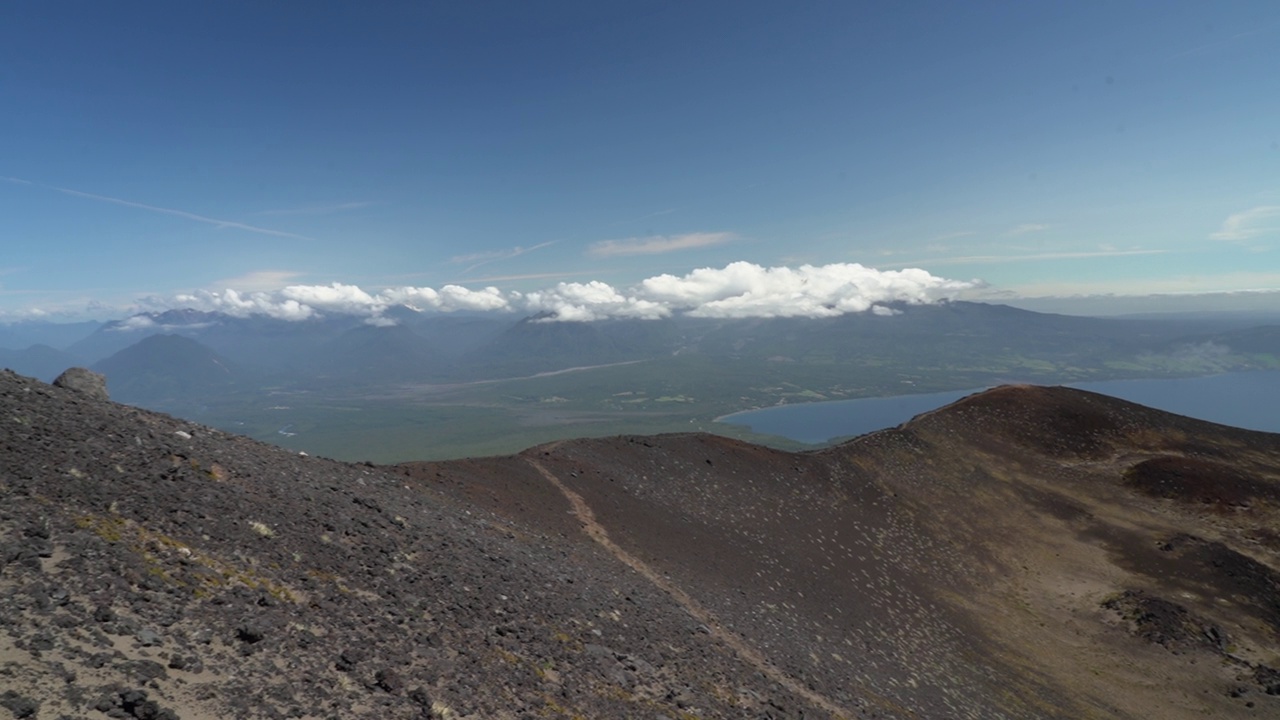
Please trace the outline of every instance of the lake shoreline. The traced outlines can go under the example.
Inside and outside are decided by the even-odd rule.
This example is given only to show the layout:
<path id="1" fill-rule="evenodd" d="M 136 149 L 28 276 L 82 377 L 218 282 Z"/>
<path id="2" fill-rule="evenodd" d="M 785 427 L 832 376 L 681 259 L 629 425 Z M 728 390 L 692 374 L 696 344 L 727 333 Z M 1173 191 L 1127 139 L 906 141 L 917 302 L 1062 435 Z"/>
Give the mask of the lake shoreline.
<path id="1" fill-rule="evenodd" d="M 1259 370 L 1230 372 L 1179 378 L 1156 378 L 1090 381 L 1057 384 L 1100 393 L 1159 409 L 1226 425 L 1265 432 L 1280 432 L 1280 414 L 1266 412 L 1266 408 L 1280 407 L 1280 371 Z M 997 386 L 951 391 L 787 404 L 734 412 L 715 418 L 714 422 L 750 428 L 753 433 L 781 436 L 793 441 L 817 447 L 828 445 L 835 441 L 897 426 L 916 416 Z"/>

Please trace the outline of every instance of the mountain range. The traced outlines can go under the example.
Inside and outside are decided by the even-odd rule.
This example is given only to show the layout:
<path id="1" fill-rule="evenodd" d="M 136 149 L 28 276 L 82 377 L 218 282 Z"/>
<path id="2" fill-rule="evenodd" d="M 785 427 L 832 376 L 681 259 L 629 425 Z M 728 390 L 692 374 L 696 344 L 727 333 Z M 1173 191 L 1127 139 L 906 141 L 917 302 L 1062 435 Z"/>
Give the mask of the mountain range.
<path id="1" fill-rule="evenodd" d="M 0 385 L 0 702 L 17 717 L 353 717 L 982 718 L 1267 717 L 1280 713 L 1280 436 L 1211 425 L 1075 389 L 1000 386 L 888 430 L 821 451 L 790 454 L 701 433 L 562 441 L 508 456 L 381 467 L 309 458 L 204 426 L 4 372 Z"/>
<path id="2" fill-rule="evenodd" d="M 1012 382 L 1059 383 L 1211 374 L 1230 371 L 1280 368 L 1280 325 L 1257 325 L 1258 318 L 1104 319 L 1036 313 L 999 305 L 951 301 L 934 305 L 886 305 L 883 311 L 826 318 L 711 319 L 681 316 L 658 320 L 556 321 L 546 314 L 522 318 L 497 314 L 427 314 L 391 307 L 375 322 L 338 314 L 296 321 L 185 310 L 143 314 L 81 330 L 87 334 L 61 348 L 38 346 L 0 351 L 0 363 L 48 381 L 68 365 L 83 364 L 105 374 L 117 400 L 179 415 L 326 456 L 385 461 L 490 454 L 569 437 L 703 428 L 767 443 L 773 440 L 716 423 L 718 417 L 742 410 L 788 403 L 967 389 Z"/>
<path id="3" fill-rule="evenodd" d="M 242 367 L 259 372 L 355 377 L 375 369 L 384 357 L 395 378 L 406 374 L 419 381 L 458 381 L 660 357 L 680 352 L 737 358 L 862 356 L 885 352 L 885 344 L 931 342 L 968 355 L 989 348 L 993 341 L 1025 351 L 1056 352 L 1138 351 L 1177 341 L 1240 341 L 1258 352 L 1273 353 L 1278 349 L 1275 327 L 1238 319 L 1107 319 L 1036 313 L 1006 306 L 956 301 L 931 305 L 893 305 L 893 317 L 861 312 L 830 318 L 705 319 L 681 316 L 662 320 L 603 320 L 591 322 L 559 322 L 546 315 L 517 318 L 488 314 L 423 314 L 400 308 L 389 310 L 377 325 L 356 317 L 336 315 L 297 321 L 190 310 L 138 314 L 120 321 L 68 325 L 42 324 L 0 326 L 0 349 L 13 354 L 39 344 L 66 354 L 62 357 L 90 366 L 153 335 L 168 334 L 191 338 Z M 25 342 L 38 337 L 48 342 Z"/>

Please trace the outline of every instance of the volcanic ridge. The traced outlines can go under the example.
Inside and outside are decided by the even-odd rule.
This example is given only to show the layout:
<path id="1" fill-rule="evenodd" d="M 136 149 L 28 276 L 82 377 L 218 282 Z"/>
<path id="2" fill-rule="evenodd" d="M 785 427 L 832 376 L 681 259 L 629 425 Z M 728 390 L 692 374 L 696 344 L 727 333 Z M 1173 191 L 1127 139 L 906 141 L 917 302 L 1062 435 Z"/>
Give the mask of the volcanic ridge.
<path id="1" fill-rule="evenodd" d="M 85 372 L 52 385 L 0 371 L 0 708 L 18 718 L 862 718 L 1278 717 L 1280 701 L 1280 436 L 1213 425 L 1070 388 L 1002 386 L 837 447 L 797 455 L 702 433 L 564 441 L 504 457 L 380 466 L 307 457 L 183 420 L 110 402 Z"/>

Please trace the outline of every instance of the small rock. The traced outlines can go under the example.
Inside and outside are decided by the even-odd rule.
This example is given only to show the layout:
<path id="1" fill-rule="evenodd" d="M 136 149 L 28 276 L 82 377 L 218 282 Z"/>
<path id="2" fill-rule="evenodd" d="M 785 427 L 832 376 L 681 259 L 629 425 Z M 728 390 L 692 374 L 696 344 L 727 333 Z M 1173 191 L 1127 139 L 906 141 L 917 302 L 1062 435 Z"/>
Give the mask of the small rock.
<path id="1" fill-rule="evenodd" d="M 598 658 L 610 660 L 615 659 L 615 654 L 613 650 L 605 646 L 593 643 L 586 643 L 583 647 L 586 654 Z"/>
<path id="2" fill-rule="evenodd" d="M 245 623 L 237 628 L 236 633 L 237 639 L 250 644 L 255 644 L 263 640 L 265 636 L 265 631 L 259 626 L 253 623 Z"/>
<path id="3" fill-rule="evenodd" d="M 111 703 L 117 707 L 105 711 L 109 716 L 127 718 L 131 717 L 137 720 L 177 720 L 177 715 L 172 710 L 164 709 L 156 702 L 148 699 L 147 692 L 140 690 L 127 690 L 120 693 L 118 697 L 118 703 Z M 96 708 L 101 710 L 103 705 L 101 700 Z"/>
<path id="4" fill-rule="evenodd" d="M 36 717 L 40 704 L 38 701 L 23 696 L 12 690 L 9 690 L 0 695 L 0 705 L 10 710 L 14 717 L 19 719 L 32 717 Z"/>
<path id="5" fill-rule="evenodd" d="M 154 661 L 142 659 L 143 660 L 130 660 L 122 662 L 117 665 L 118 669 L 123 672 L 143 683 L 161 678 L 167 677 L 167 672 L 164 666 Z"/>
<path id="6" fill-rule="evenodd" d="M 51 537 L 51 529 L 47 518 L 43 518 L 39 521 L 33 522 L 25 528 L 23 533 L 26 537 L 37 538 L 47 540 Z"/>
<path id="7" fill-rule="evenodd" d="M 336 669 L 344 672 L 348 672 L 354 669 L 357 665 L 368 657 L 368 652 L 364 648 L 354 647 L 343 651 L 335 665 Z"/>
<path id="8" fill-rule="evenodd" d="M 149 629 L 142 629 L 135 636 L 139 643 L 146 647 L 163 645 L 163 640 L 159 634 Z"/>
<path id="9" fill-rule="evenodd" d="M 394 669 L 385 668 L 378 671 L 375 676 L 375 682 L 378 687 L 388 693 L 393 694 L 400 694 L 403 689 L 403 682 L 400 676 Z"/>
<path id="10" fill-rule="evenodd" d="M 419 686 L 409 692 L 408 696 L 411 701 L 423 708 L 430 708 L 433 702 L 425 687 Z"/>
<path id="11" fill-rule="evenodd" d="M 28 644 L 30 650 L 43 652 L 52 650 L 55 645 L 54 639 L 45 633 L 32 638 Z"/>

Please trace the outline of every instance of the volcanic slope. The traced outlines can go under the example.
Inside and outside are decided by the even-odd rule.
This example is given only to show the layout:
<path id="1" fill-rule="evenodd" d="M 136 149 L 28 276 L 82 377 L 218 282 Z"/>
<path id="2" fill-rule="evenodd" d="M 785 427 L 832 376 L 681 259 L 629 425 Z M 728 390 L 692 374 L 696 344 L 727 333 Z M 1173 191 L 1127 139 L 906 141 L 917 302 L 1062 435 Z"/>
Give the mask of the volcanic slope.
<path id="1" fill-rule="evenodd" d="M 541 528 L 605 550 L 685 608 L 712 641 L 805 700 L 818 715 L 860 712 L 886 717 L 1277 717 L 1280 709 L 1280 437 L 1209 424 L 1074 389 L 1008 386 L 979 394 L 891 429 L 820 452 L 793 455 L 704 434 L 570 441 L 525 451 L 522 470 L 508 458 L 404 465 L 406 474 L 524 526 Z"/>
<path id="2" fill-rule="evenodd" d="M 808 700 L 767 677 L 699 629 L 699 623 L 661 589 L 578 537 L 510 521 L 383 469 L 310 458 L 170 417 L 112 403 L 0 371 L 0 704 L 17 717 L 255 718 L 796 717 L 813 709 Z M 511 468 L 528 468 L 524 460 L 510 459 Z"/>
<path id="3" fill-rule="evenodd" d="M 789 454 L 702 434 L 562 442 L 513 456 L 382 468 L 308 458 L 177 419 L 103 401 L 9 373 L 0 375 L 0 703 L 18 717 L 550 717 L 740 718 L 1273 717 L 1280 712 L 1280 578 L 1277 574 L 1280 438 L 1201 423 L 1076 390 L 1009 386 L 972 397 L 896 428 L 817 453 Z"/>

